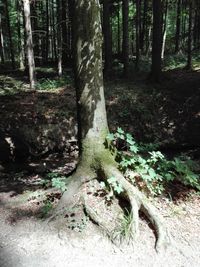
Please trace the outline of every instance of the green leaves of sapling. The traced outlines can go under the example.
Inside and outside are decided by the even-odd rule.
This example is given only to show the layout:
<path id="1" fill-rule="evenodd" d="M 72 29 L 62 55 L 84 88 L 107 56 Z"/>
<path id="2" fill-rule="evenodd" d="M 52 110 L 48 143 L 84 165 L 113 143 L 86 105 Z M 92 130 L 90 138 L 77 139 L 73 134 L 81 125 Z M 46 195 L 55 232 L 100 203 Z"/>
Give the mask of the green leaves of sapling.
<path id="1" fill-rule="evenodd" d="M 132 135 L 128 133 L 125 133 L 123 129 L 119 127 L 115 133 L 111 133 L 107 136 L 107 140 L 109 140 L 110 144 L 109 148 L 116 151 L 116 159 L 119 163 L 119 168 L 125 175 L 131 171 L 138 173 L 143 184 L 145 184 L 149 191 L 153 195 L 162 193 L 166 184 L 171 181 L 181 176 L 181 180 L 184 184 L 192 186 L 200 190 L 200 180 L 199 176 L 196 172 L 194 161 L 188 159 L 174 158 L 173 160 L 169 160 L 159 151 L 153 150 L 158 148 L 158 144 L 138 144 L 134 139 Z M 108 182 L 118 194 L 122 189 L 115 179 L 115 177 L 109 177 Z M 131 178 L 132 182 L 137 185 L 138 181 L 135 180 L 135 178 Z"/>
<path id="2" fill-rule="evenodd" d="M 113 133 L 109 133 L 106 138 L 107 140 L 112 142 L 113 141 L 115 140 L 115 135 Z"/>
<path id="3" fill-rule="evenodd" d="M 67 190 L 67 187 L 65 182 L 66 178 L 66 177 L 61 175 L 61 174 L 54 172 L 49 173 L 47 174 L 47 178 L 51 181 L 51 186 L 56 188 L 60 190 L 61 190 L 62 193 Z"/>
<path id="4" fill-rule="evenodd" d="M 110 178 L 109 177 L 107 181 L 108 183 L 117 194 L 119 194 L 123 192 L 123 188 L 121 184 L 117 181 L 116 177 L 112 176 Z"/>

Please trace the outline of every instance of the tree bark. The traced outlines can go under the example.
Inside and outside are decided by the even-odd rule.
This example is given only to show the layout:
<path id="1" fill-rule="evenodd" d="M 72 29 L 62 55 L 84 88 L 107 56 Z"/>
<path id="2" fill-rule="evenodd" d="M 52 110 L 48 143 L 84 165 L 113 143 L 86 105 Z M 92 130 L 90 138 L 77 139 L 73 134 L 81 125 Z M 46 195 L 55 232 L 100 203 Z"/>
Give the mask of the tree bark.
<path id="1" fill-rule="evenodd" d="M 182 26 L 181 35 L 181 40 L 184 46 L 186 45 L 184 44 L 188 45 L 186 44 L 187 40 L 187 16 L 185 15 L 186 16 L 182 16 L 182 24 L 181 22 Z M 183 15 L 184 14 L 188 13 L 187 12 L 187 1 L 183 1 L 182 4 Z"/>
<path id="2" fill-rule="evenodd" d="M 144 40 L 147 33 L 147 18 L 148 4 L 148 0 L 144 0 L 143 11 L 143 22 L 141 36 L 141 51 L 144 52 L 144 44 L 145 40 Z"/>
<path id="3" fill-rule="evenodd" d="M 64 64 L 68 63 L 67 62 L 68 55 L 67 40 L 67 4 L 66 0 L 62 0 L 61 3 L 62 1 L 62 59 Z"/>
<path id="4" fill-rule="evenodd" d="M 140 4 L 140 0 L 136 0 L 136 60 L 135 65 L 136 71 L 139 71 L 139 67 L 140 53 L 140 40 L 141 42 L 140 35 L 140 10 L 141 6 Z"/>
<path id="5" fill-rule="evenodd" d="M 189 15 L 188 32 L 188 36 L 187 53 L 187 62 L 186 69 L 191 70 L 192 68 L 192 40 L 193 42 L 192 38 L 193 34 L 192 35 L 193 21 L 193 8 L 194 4 L 193 0 L 190 0 L 189 3 Z"/>
<path id="6" fill-rule="evenodd" d="M 46 0 L 46 31 L 45 46 L 45 63 L 49 62 L 48 61 L 49 53 L 49 0 Z"/>
<path id="7" fill-rule="evenodd" d="M 180 38 L 181 22 L 181 4 L 182 0 L 178 0 L 177 4 L 177 8 L 176 23 L 176 29 L 175 44 L 175 53 L 178 53 L 180 49 Z"/>
<path id="8" fill-rule="evenodd" d="M 3 32 L 2 29 L 1 14 L 0 15 L 0 51 L 1 59 L 1 63 L 4 64 L 5 60 L 4 44 Z"/>
<path id="9" fill-rule="evenodd" d="M 108 132 L 108 129 L 106 113 L 103 85 L 102 64 L 102 37 L 100 24 L 99 5 L 97 5 L 95 0 L 91 0 L 81 6 L 80 3 L 82 1 L 77 1 L 76 12 L 76 28 L 75 43 L 77 44 L 76 51 L 76 77 L 77 99 L 79 114 L 78 119 L 79 117 L 80 134 L 81 140 L 85 140 L 82 143 L 90 142 L 90 140 L 101 144 L 103 140 Z M 84 17 L 81 12 L 85 11 Z M 83 24 L 83 28 L 79 26 Z M 83 146 L 82 144 L 81 149 L 82 151 Z"/>
<path id="10" fill-rule="evenodd" d="M 158 237 L 157 239 L 156 248 L 159 249 L 168 244 L 168 237 L 167 232 L 159 215 L 156 210 L 142 193 L 127 180 L 124 177 L 120 172 L 113 156 L 109 149 L 105 146 L 105 142 L 108 131 L 103 82 L 102 63 L 102 37 L 100 13 L 100 5 L 98 0 L 91 0 L 85 1 L 79 0 L 75 0 L 74 29 L 74 38 L 76 45 L 75 53 L 76 65 L 75 72 L 78 115 L 80 154 L 79 162 L 73 175 L 68 179 L 67 186 L 67 190 L 63 195 L 58 205 L 53 214 L 53 218 L 64 211 L 65 212 L 66 207 L 71 208 L 79 202 L 83 205 L 84 209 L 90 218 L 105 230 L 110 237 L 113 235 L 109 231 L 109 227 L 105 222 L 103 216 L 98 216 L 95 209 L 99 207 L 88 205 L 87 200 L 88 193 L 85 184 L 90 181 L 98 178 L 106 181 L 110 177 L 114 176 L 117 182 L 121 185 L 124 190 L 123 196 L 117 196 L 125 198 L 130 203 L 132 219 L 130 225 L 130 229 L 136 237 L 139 230 L 139 210 L 141 209 L 151 222 L 155 229 Z M 78 191 L 81 192 L 81 197 L 78 197 Z"/>
<path id="11" fill-rule="evenodd" d="M 30 7 L 32 22 L 32 32 L 34 47 L 34 52 L 36 64 L 40 63 L 39 62 L 39 39 L 38 22 L 38 13 L 37 15 L 38 9 L 38 2 L 36 1 L 34 2 L 30 2 Z"/>
<path id="12" fill-rule="evenodd" d="M 199 11 L 196 7 L 195 11 L 194 20 L 194 25 L 193 36 L 193 40 L 194 48 L 197 49 L 198 49 L 200 44 L 199 45 L 198 34 L 198 29 L 199 31 L 198 25 L 199 27 L 198 23 L 199 15 Z M 196 6 L 197 7 L 198 7 L 197 3 Z"/>
<path id="13" fill-rule="evenodd" d="M 146 56 L 148 56 L 150 51 L 150 49 L 152 46 L 152 37 L 151 39 L 152 33 L 153 24 L 152 26 L 153 16 L 153 14 L 151 14 L 150 22 L 149 24 L 151 25 L 147 26 L 146 37 L 146 48 L 145 52 Z"/>
<path id="14" fill-rule="evenodd" d="M 25 68 L 25 63 L 24 65 L 25 60 L 24 51 L 24 38 L 22 38 L 22 34 L 21 29 L 23 26 L 23 17 L 22 19 L 23 14 L 21 2 L 17 1 L 17 9 L 18 15 L 17 24 L 18 40 L 18 45 L 19 61 L 19 66 L 20 70 L 24 70 Z"/>
<path id="15" fill-rule="evenodd" d="M 67 12 L 68 10 L 67 14 L 68 18 L 67 29 L 67 39 L 68 55 L 68 60 L 69 66 L 73 66 L 73 47 L 72 43 L 73 45 L 73 40 L 72 25 L 74 4 L 74 1 L 68 1 Z"/>
<path id="16" fill-rule="evenodd" d="M 129 33 L 128 29 L 129 23 L 129 0 L 123 0 L 122 8 L 123 20 L 123 54 L 124 72 L 124 77 L 126 77 L 128 76 L 129 68 Z"/>
<path id="17" fill-rule="evenodd" d="M 57 54 L 57 50 L 56 37 L 55 21 L 55 11 L 54 0 L 52 0 L 51 3 L 52 7 L 51 8 L 52 13 L 51 11 L 52 21 L 52 35 L 53 51 L 54 59 L 56 62 L 58 58 Z"/>
<path id="18" fill-rule="evenodd" d="M 11 31 L 10 18 L 8 5 L 8 1 L 6 0 L 4 0 L 5 5 L 5 9 L 7 21 L 8 33 L 9 37 L 10 49 L 11 60 L 12 64 L 12 68 L 15 69 L 15 62 L 14 49 L 12 37 Z"/>
<path id="19" fill-rule="evenodd" d="M 153 0 L 153 34 L 152 53 L 152 58 L 151 75 L 150 75 L 152 80 L 156 82 L 158 82 L 161 80 L 162 66 L 161 54 L 162 48 L 162 1 L 160 0 Z"/>
<path id="20" fill-rule="evenodd" d="M 63 70 L 62 69 L 62 26 L 61 28 L 62 22 L 62 6 L 60 0 L 57 0 L 57 47 L 58 63 L 58 74 L 61 78 Z"/>
<path id="21" fill-rule="evenodd" d="M 118 57 L 120 57 L 121 53 L 121 32 L 120 17 L 121 5 L 120 0 L 118 0 L 117 16 L 117 32 L 118 32 L 117 36 L 118 46 L 117 45 L 118 51 Z"/>
<path id="22" fill-rule="evenodd" d="M 24 8 L 25 25 L 26 37 L 26 50 L 28 63 L 29 71 L 30 88 L 35 90 L 36 81 L 35 68 L 34 53 L 33 49 L 32 30 L 31 26 L 30 9 L 30 4 L 29 0 L 23 0 Z"/>
<path id="23" fill-rule="evenodd" d="M 108 0 L 104 0 L 103 3 L 103 26 L 104 44 L 104 57 L 105 61 L 104 66 L 104 71 L 105 75 L 109 74 L 111 70 L 112 66 L 112 44 L 111 39 L 112 41 L 112 35 L 110 19 L 110 1 Z"/>
<path id="24" fill-rule="evenodd" d="M 163 27 L 162 43 L 161 59 L 163 60 L 164 58 L 165 48 L 167 33 L 167 28 L 168 24 L 167 26 L 168 20 L 168 0 L 165 0 L 165 10 L 164 14 Z"/>
<path id="25" fill-rule="evenodd" d="M 194 38 L 195 48 L 198 49 L 200 48 L 200 2 L 196 2 L 195 5 L 196 5 L 195 8 L 196 13 L 195 20 L 194 36 Z"/>

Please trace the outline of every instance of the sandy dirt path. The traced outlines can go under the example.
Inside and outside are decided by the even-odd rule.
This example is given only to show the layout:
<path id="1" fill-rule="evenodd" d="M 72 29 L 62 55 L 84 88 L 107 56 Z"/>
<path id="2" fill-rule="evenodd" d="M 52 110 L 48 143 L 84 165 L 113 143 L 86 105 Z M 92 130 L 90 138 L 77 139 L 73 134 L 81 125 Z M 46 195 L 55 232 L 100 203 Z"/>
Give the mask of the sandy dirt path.
<path id="1" fill-rule="evenodd" d="M 96 226 L 89 222 L 83 232 L 79 233 L 66 229 L 64 223 L 61 228 L 54 222 L 47 224 L 43 221 L 39 220 L 32 216 L 24 216 L 17 219 L 13 219 L 14 207 L 12 203 L 16 203 L 16 197 L 9 199 L 9 193 L 0 193 L 0 267 L 84 267 L 88 266 L 103 267 L 112 266 L 117 267 L 128 266 L 171 267 L 196 267 L 200 266 L 200 197 L 196 196 L 191 197 L 186 201 L 175 204 L 166 200 L 158 200 L 156 204 L 164 217 L 170 231 L 172 238 L 172 245 L 165 253 L 157 254 L 154 249 L 155 238 L 153 233 L 146 221 L 140 220 L 140 226 L 141 234 L 137 243 L 132 246 L 127 246 L 117 247 L 113 244 L 97 230 Z"/>

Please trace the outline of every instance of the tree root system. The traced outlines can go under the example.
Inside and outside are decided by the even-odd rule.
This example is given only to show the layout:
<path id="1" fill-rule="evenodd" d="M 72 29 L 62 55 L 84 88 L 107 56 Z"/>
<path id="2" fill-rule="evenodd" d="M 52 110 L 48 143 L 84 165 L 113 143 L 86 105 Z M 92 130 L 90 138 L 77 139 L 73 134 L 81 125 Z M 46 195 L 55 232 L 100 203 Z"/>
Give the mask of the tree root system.
<path id="1" fill-rule="evenodd" d="M 107 161 L 101 159 L 96 157 L 98 164 L 92 165 L 87 168 L 80 163 L 75 172 L 69 179 L 68 186 L 67 185 L 68 190 L 64 193 L 59 203 L 54 212 L 53 217 L 54 217 L 62 213 L 63 209 L 75 206 L 78 202 L 82 204 L 85 212 L 90 219 L 99 226 L 112 239 L 117 236 L 117 231 L 126 237 L 125 231 L 129 231 L 130 236 L 135 240 L 138 239 L 139 233 L 139 211 L 141 211 L 150 222 L 155 232 L 156 238 L 155 248 L 158 252 L 167 247 L 170 243 L 170 239 L 169 234 L 164 224 L 163 219 L 160 215 L 157 209 L 153 206 L 148 198 L 124 177 L 122 173 L 118 170 L 117 165 L 111 155 Z M 111 199 L 108 199 L 108 189 L 99 189 L 95 191 L 91 189 L 94 182 L 101 181 L 108 185 L 108 179 L 111 177 L 115 177 L 116 183 L 120 185 L 123 190 L 120 194 L 117 194 L 114 189 L 112 189 L 114 194 L 112 198 L 115 203 L 115 207 L 118 206 L 115 210 L 115 216 L 110 214 L 114 211 L 109 208 L 104 209 L 102 203 L 109 207 Z M 123 221 L 126 216 L 125 214 L 127 210 L 121 208 L 119 204 L 120 200 L 124 201 L 128 203 L 129 219 L 124 227 Z M 97 201 L 93 203 L 91 199 L 91 195 L 97 197 Z M 109 153 L 106 149 L 104 153 Z M 119 229 L 125 227 L 128 229 Z"/>

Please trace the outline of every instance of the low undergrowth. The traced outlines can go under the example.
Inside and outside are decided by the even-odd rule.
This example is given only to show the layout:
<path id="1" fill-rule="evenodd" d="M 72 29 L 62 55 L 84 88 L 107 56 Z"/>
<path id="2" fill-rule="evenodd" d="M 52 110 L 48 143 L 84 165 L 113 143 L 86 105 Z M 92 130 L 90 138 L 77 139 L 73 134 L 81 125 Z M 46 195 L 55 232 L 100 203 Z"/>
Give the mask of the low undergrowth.
<path id="1" fill-rule="evenodd" d="M 53 79 L 47 78 L 43 78 L 39 80 L 38 80 L 36 88 L 37 88 L 37 90 L 41 91 L 41 90 L 45 91 L 49 91 L 63 87 L 67 85 L 72 84 L 72 80 L 71 77 L 67 76 L 62 76 L 64 77 L 58 77 Z"/>
<path id="2" fill-rule="evenodd" d="M 48 173 L 46 177 L 42 181 L 42 185 L 45 187 L 49 187 L 49 186 L 57 189 L 61 191 L 62 193 L 67 190 L 67 187 L 65 181 L 66 181 L 66 177 L 59 173 L 55 172 L 52 172 Z"/>
<path id="3" fill-rule="evenodd" d="M 147 144 L 137 143 L 129 133 L 125 133 L 121 128 L 118 128 L 116 133 L 110 133 L 107 137 L 107 145 L 111 151 L 115 154 L 116 160 L 119 164 L 120 169 L 124 175 L 132 184 L 136 185 L 139 189 L 144 191 L 148 194 L 154 195 L 158 195 L 163 193 L 170 182 L 177 180 L 187 186 L 200 190 L 199 167 L 197 163 L 187 156 L 174 157 L 173 159 L 169 160 L 164 154 L 157 150 L 158 146 L 157 144 Z M 115 184 L 114 178 L 111 177 L 111 182 L 114 189 L 117 193 L 120 193 L 120 185 Z"/>
<path id="4" fill-rule="evenodd" d="M 119 163 L 119 168 L 125 177 L 132 185 L 136 186 L 145 193 L 150 196 L 157 196 L 167 192 L 170 184 L 176 181 L 180 182 L 186 186 L 194 188 L 200 192 L 200 186 L 199 173 L 200 169 L 197 163 L 188 157 L 184 156 L 174 157 L 173 159 L 169 159 L 162 153 L 158 149 L 159 145 L 150 143 L 149 144 L 137 143 L 131 134 L 127 133 L 120 128 L 119 127 L 115 133 L 111 133 L 107 136 L 106 143 L 107 146 L 115 156 L 116 161 Z M 106 192 L 105 197 L 108 203 L 111 202 L 115 195 L 120 195 L 124 190 L 122 185 L 114 175 L 107 178 L 107 182 L 103 181 L 100 184 L 102 188 Z M 52 172 L 47 174 L 42 183 L 45 188 L 50 187 L 58 189 L 63 194 L 68 189 L 66 183 L 66 176 L 56 172 Z M 47 201 L 44 206 L 44 213 L 47 214 L 52 208 L 51 202 Z M 128 215 L 125 219 L 124 224 L 130 219 Z M 128 235 L 125 231 L 122 235 Z"/>

